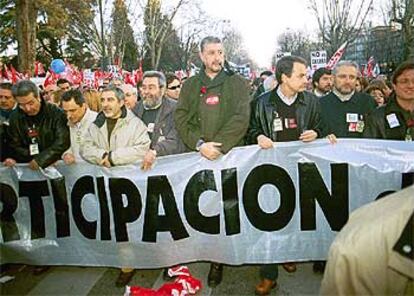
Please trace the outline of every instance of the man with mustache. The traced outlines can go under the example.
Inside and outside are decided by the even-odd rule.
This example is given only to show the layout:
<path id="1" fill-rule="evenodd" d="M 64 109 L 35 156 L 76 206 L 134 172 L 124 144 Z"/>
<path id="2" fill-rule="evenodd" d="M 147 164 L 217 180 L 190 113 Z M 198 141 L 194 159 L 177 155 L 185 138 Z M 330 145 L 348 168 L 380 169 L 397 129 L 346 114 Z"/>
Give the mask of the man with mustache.
<path id="1" fill-rule="evenodd" d="M 145 155 L 141 167 L 144 170 L 150 170 L 155 163 L 156 157 L 180 153 L 186 150 L 176 131 L 173 117 L 176 107 L 176 102 L 164 96 L 166 89 L 166 78 L 163 73 L 156 71 L 146 71 L 143 76 L 142 84 L 140 91 L 142 98 L 131 111 L 147 125 L 147 131 L 151 141 L 150 148 Z M 131 268 L 122 268 L 116 282 L 116 286 L 123 287 L 130 281 L 136 271 Z M 168 278 L 168 273 L 166 268 L 164 271 L 164 278 Z"/>
<path id="2" fill-rule="evenodd" d="M 102 91 L 101 96 L 102 111 L 97 116 L 95 121 L 91 124 L 80 148 L 80 153 L 83 158 L 89 162 L 110 168 L 113 166 L 130 164 L 142 161 L 149 148 L 150 142 L 147 132 L 147 129 L 143 122 L 138 118 L 129 110 L 124 106 L 124 94 L 121 89 L 114 87 L 110 87 Z"/>
<path id="3" fill-rule="evenodd" d="M 250 107 L 249 86 L 246 80 L 226 67 L 225 62 L 223 44 L 219 38 L 210 36 L 203 39 L 200 45 L 200 57 L 204 65 L 199 74 L 189 78 L 183 85 L 178 102 L 175 118 L 176 127 L 181 138 L 189 150 L 199 151 L 202 156 L 211 161 L 218 159 L 222 155 L 228 153 L 232 148 L 243 144 L 243 139 L 248 128 Z M 213 288 L 221 282 L 223 265 L 216 263 L 212 263 L 208 277 L 208 285 Z M 236 203 L 229 199 L 225 207 L 234 207 Z M 215 246 L 205 246 L 212 248 L 218 248 Z"/>
<path id="4" fill-rule="evenodd" d="M 355 91 L 358 72 L 358 65 L 350 61 L 342 61 L 337 64 L 333 71 L 334 83 L 333 91 L 320 99 L 322 121 L 323 121 L 327 128 L 326 134 L 333 134 L 337 137 L 354 138 L 361 138 L 364 130 L 367 115 L 376 108 L 376 104 L 373 98 L 367 94 Z"/>

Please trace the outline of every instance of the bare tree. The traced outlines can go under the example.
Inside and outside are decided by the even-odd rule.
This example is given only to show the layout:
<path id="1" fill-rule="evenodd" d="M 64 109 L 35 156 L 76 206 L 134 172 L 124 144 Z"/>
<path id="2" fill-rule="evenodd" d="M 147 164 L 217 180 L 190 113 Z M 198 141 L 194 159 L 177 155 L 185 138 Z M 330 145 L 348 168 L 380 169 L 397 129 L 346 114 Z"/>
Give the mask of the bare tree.
<path id="1" fill-rule="evenodd" d="M 147 40 L 146 45 L 147 46 L 151 61 L 151 67 L 154 69 L 158 69 L 162 51 L 166 42 L 168 38 L 173 32 L 173 21 L 177 14 L 177 13 L 182 6 L 187 4 L 191 1 L 187 0 L 179 0 L 177 4 L 168 12 L 162 13 L 161 8 L 161 1 L 157 0 L 148 0 L 147 6 L 145 12 L 144 22 L 146 27 L 146 36 Z"/>
<path id="2" fill-rule="evenodd" d="M 414 57 L 414 4 L 414 0 L 391 0 L 390 15 L 390 22 L 398 24 L 401 26 L 401 30 L 404 43 L 404 49 L 403 51 L 404 59 L 413 59 Z"/>
<path id="3" fill-rule="evenodd" d="M 323 46 L 327 50 L 328 55 L 332 55 L 339 47 L 342 44 L 346 41 L 350 43 L 356 39 L 373 6 L 373 0 L 309 0 L 310 8 L 314 13 L 317 19 L 319 31 Z"/>
<path id="4" fill-rule="evenodd" d="M 33 72 L 35 59 L 36 55 L 35 48 L 36 50 L 36 35 L 38 8 L 36 5 L 36 1 L 28 0 L 16 0 L 16 9 L 19 13 L 16 14 L 16 34 L 18 45 L 18 57 L 19 71 L 31 74 Z"/>
<path id="5" fill-rule="evenodd" d="M 310 58 L 310 53 L 312 50 L 316 50 L 320 49 L 317 44 L 311 41 L 308 35 L 301 31 L 297 31 L 288 29 L 288 30 L 279 35 L 277 39 L 278 49 L 279 52 L 289 52 L 293 55 L 302 57 L 309 62 Z"/>

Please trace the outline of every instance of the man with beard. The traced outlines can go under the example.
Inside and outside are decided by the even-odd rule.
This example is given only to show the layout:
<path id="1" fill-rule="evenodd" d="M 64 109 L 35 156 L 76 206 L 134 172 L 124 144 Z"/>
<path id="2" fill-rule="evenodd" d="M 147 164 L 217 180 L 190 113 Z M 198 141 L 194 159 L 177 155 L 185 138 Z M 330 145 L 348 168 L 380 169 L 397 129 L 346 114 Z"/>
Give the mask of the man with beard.
<path id="1" fill-rule="evenodd" d="M 178 102 L 175 118 L 176 127 L 181 138 L 189 150 L 199 151 L 202 156 L 212 161 L 227 153 L 234 147 L 243 144 L 243 139 L 248 128 L 250 107 L 249 88 L 247 81 L 226 67 L 225 62 L 223 45 L 220 39 L 216 37 L 205 37 L 200 43 L 200 57 L 204 65 L 199 74 L 187 79 L 182 88 Z M 208 286 L 215 287 L 222 281 L 222 264 L 212 263 L 208 277 Z M 224 207 L 231 207 L 238 206 L 230 198 Z M 218 248 L 210 245 L 204 247 Z"/>
<path id="2" fill-rule="evenodd" d="M 406 61 L 397 67 L 392 78 L 392 82 L 394 90 L 394 94 L 390 98 L 388 103 L 375 110 L 368 118 L 367 127 L 364 133 L 364 137 L 372 138 L 413 141 L 414 137 L 414 61 Z"/>
<path id="3" fill-rule="evenodd" d="M 149 148 L 150 142 L 145 124 L 124 106 L 124 94 L 121 89 L 114 87 L 110 87 L 102 91 L 101 96 L 102 111 L 97 115 L 96 119 L 90 126 L 86 134 L 84 143 L 80 148 L 80 152 L 82 157 L 89 162 L 110 168 L 111 166 L 131 164 L 142 161 Z"/>
<path id="4" fill-rule="evenodd" d="M 312 81 L 313 93 L 318 97 L 322 97 L 328 94 L 332 89 L 332 75 L 331 70 L 324 67 L 317 69 L 314 73 L 312 77 Z"/>
<path id="5" fill-rule="evenodd" d="M 176 109 L 176 102 L 164 96 L 166 91 L 166 78 L 163 73 L 156 71 L 148 71 L 144 73 L 141 89 L 142 99 L 132 111 L 136 115 L 146 124 L 151 141 L 150 149 L 145 156 L 141 167 L 145 170 L 149 170 L 154 163 L 156 157 L 180 153 L 185 152 L 185 147 L 180 139 L 176 130 L 173 116 Z"/>
<path id="6" fill-rule="evenodd" d="M 358 69 L 358 65 L 350 61 L 340 61 L 333 71 L 334 81 L 334 86 L 332 92 L 320 99 L 322 122 L 327 126 L 326 134 L 333 134 L 337 137 L 354 138 L 361 138 L 365 125 L 366 116 L 377 107 L 375 101 L 370 95 L 363 93 L 355 92 Z"/>
<path id="7" fill-rule="evenodd" d="M 131 111 L 144 122 L 147 127 L 148 134 L 151 140 L 150 149 L 145 155 L 141 167 L 144 171 L 151 169 L 155 162 L 157 156 L 162 156 L 180 153 L 185 151 L 185 147 L 179 138 L 175 126 L 173 117 L 176 107 L 176 102 L 164 96 L 166 89 L 166 79 L 163 73 L 156 71 L 146 71 L 143 76 L 141 91 L 142 99 Z M 133 268 L 122 268 L 120 273 L 116 281 L 116 286 L 125 286 L 131 279 L 135 272 Z M 167 269 L 164 272 L 164 278 L 167 278 Z"/>

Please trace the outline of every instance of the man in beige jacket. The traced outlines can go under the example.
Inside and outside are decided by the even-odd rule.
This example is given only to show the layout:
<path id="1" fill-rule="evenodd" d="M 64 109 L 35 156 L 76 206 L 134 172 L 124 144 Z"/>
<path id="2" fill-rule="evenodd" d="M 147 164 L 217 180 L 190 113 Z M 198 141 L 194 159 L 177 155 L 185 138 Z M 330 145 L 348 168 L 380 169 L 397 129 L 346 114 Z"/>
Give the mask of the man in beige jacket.
<path id="1" fill-rule="evenodd" d="M 124 94 L 120 88 L 112 87 L 102 91 L 101 98 L 102 110 L 98 115 L 96 119 L 90 126 L 80 150 L 81 156 L 89 162 L 107 167 L 130 164 L 142 161 L 150 146 L 150 141 L 145 124 L 129 110 L 124 105 Z"/>
<path id="2" fill-rule="evenodd" d="M 348 222 L 338 235 L 331 246 L 324 277 L 322 282 L 321 295 L 414 295 L 414 185 L 406 189 L 360 208 L 353 213 Z"/>

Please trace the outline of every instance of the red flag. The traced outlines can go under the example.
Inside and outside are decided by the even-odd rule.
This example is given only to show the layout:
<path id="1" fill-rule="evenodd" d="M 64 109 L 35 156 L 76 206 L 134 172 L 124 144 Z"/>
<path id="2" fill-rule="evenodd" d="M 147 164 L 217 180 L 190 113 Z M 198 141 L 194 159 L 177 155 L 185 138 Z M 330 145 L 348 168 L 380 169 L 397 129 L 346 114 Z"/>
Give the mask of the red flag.
<path id="1" fill-rule="evenodd" d="M 52 71 L 48 71 L 46 74 L 46 76 L 45 80 L 43 84 L 44 87 L 46 87 L 51 84 L 56 84 L 57 81 L 59 77 L 60 76 Z"/>
<path id="2" fill-rule="evenodd" d="M 134 85 L 134 80 L 130 72 L 126 72 L 124 75 L 124 83 L 126 84 L 130 84 L 134 86 L 135 84 Z"/>
<path id="3" fill-rule="evenodd" d="M 12 66 L 14 65 L 10 65 L 11 73 L 11 80 L 14 85 L 18 80 L 22 79 L 22 74 L 16 71 L 14 67 Z"/>
<path id="4" fill-rule="evenodd" d="M 143 73 L 142 60 L 140 60 L 138 70 L 136 71 L 135 80 L 137 84 L 141 81 L 143 77 Z"/>
<path id="5" fill-rule="evenodd" d="M 372 78 L 374 75 L 373 71 L 375 63 L 374 64 L 374 60 L 373 56 L 370 56 L 369 60 L 367 61 L 366 72 L 366 76 Z"/>
<path id="6" fill-rule="evenodd" d="M 344 53 L 347 45 L 348 41 L 347 41 L 343 43 L 334 54 L 329 61 L 326 66 L 327 69 L 333 69 L 339 61 Z"/>
<path id="7" fill-rule="evenodd" d="M 44 75 L 45 74 L 45 70 L 43 64 L 39 61 L 35 61 L 34 74 L 35 77 L 37 77 L 41 75 Z"/>
<path id="8" fill-rule="evenodd" d="M 12 79 L 12 71 L 6 66 L 8 65 L 4 65 L 4 76 L 7 80 L 11 81 Z"/>

